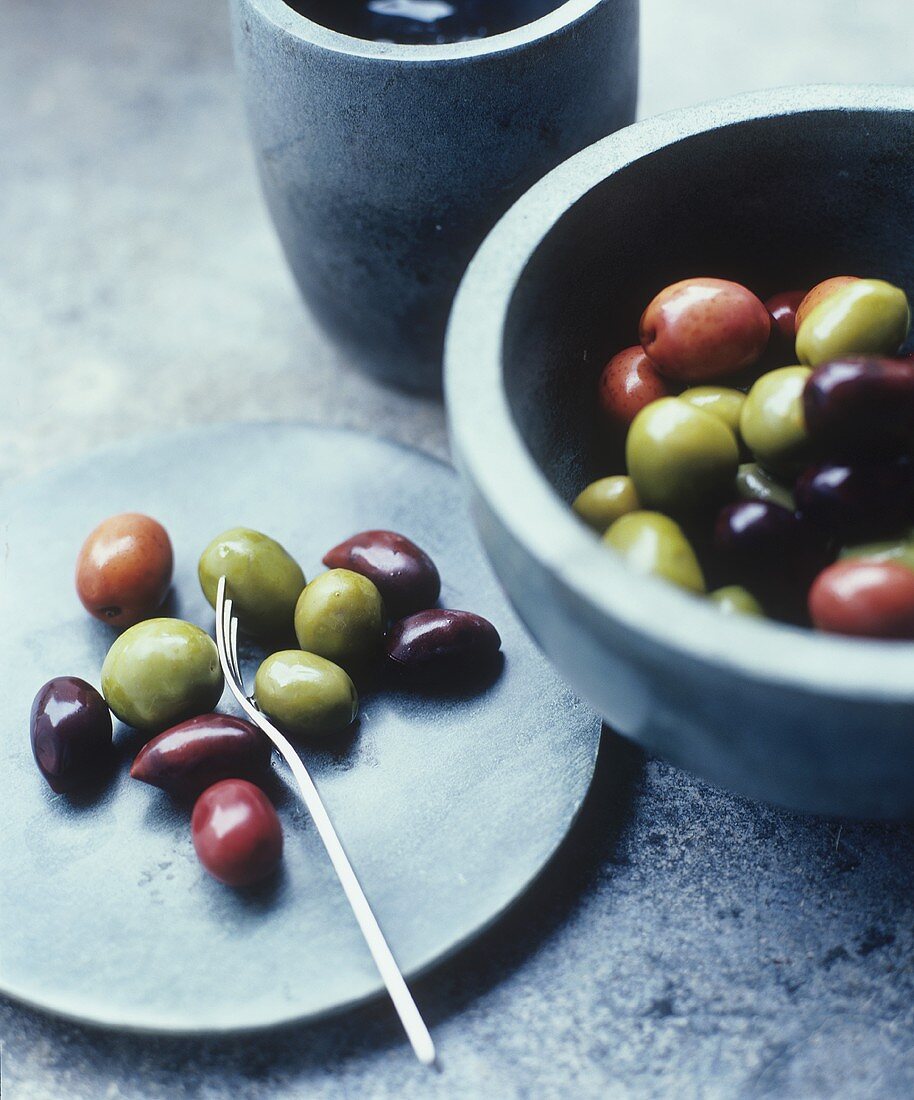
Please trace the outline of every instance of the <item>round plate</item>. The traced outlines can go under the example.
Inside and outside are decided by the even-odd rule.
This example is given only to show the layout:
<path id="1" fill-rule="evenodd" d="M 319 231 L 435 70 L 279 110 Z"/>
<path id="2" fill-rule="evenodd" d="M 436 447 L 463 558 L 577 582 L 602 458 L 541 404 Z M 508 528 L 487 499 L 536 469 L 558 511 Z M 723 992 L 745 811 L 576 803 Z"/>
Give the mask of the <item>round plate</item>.
<path id="1" fill-rule="evenodd" d="M 102 517 L 124 511 L 148 512 L 167 526 L 176 550 L 175 593 L 165 611 L 212 630 L 214 619 L 196 580 L 197 555 L 215 534 L 238 523 L 267 531 L 292 551 L 310 577 L 320 570 L 322 552 L 358 530 L 389 527 L 411 536 L 433 556 L 443 577 L 442 603 L 482 613 L 499 627 L 507 660 L 499 679 L 474 694 L 435 696 L 393 691 L 366 694 L 356 734 L 303 753 L 402 969 L 412 975 L 453 951 L 497 917 L 533 879 L 565 836 L 591 783 L 600 725 L 551 671 L 512 613 L 476 543 L 455 473 L 423 454 L 355 433 L 301 426 L 222 426 L 133 443 L 96 455 L 0 494 L 0 658 L 6 695 L 0 727 L 0 946 L 0 989 L 15 997 L 63 1014 L 116 1027 L 180 1032 L 247 1029 L 318 1016 L 372 996 L 383 988 L 317 836 L 276 761 L 275 795 L 287 838 L 282 871 L 274 881 L 249 891 L 233 891 L 208 878 L 194 858 L 187 809 L 128 777 L 127 765 L 140 744 L 131 730 L 115 730 L 121 766 L 106 785 L 78 797 L 54 796 L 31 760 L 27 719 L 34 692 L 51 676 L 72 673 L 98 685 L 101 662 L 114 634 L 83 611 L 73 590 L 73 568 L 82 539 Z M 243 653 L 249 688 L 260 654 Z"/>

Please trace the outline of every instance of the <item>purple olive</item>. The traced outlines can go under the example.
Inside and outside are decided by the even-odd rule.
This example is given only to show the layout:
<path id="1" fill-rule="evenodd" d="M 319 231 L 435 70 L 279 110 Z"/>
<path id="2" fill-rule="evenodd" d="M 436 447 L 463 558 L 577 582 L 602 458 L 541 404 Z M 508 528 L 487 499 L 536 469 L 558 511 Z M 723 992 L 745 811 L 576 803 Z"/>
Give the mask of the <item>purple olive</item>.
<path id="1" fill-rule="evenodd" d="M 914 437 L 914 362 L 902 359 L 848 357 L 825 363 L 813 371 L 806 384 L 803 399 L 807 430 L 819 453 L 832 457 L 899 453 L 908 450 Z"/>
<path id="2" fill-rule="evenodd" d="M 909 522 L 914 501 L 914 468 L 906 461 L 858 463 L 854 465 L 824 464 L 809 468 L 799 479 L 794 487 L 798 511 L 818 527 L 843 541 L 890 535 L 904 528 Z"/>
<path id="3" fill-rule="evenodd" d="M 268 771 L 271 755 L 271 743 L 258 728 L 248 721 L 232 716 L 212 713 L 194 717 L 161 733 L 145 745 L 134 760 L 130 773 L 133 778 L 160 788 L 178 798 L 195 798 L 208 787 L 224 779 L 253 779 L 262 777 Z"/>
<path id="4" fill-rule="evenodd" d="M 769 502 L 749 501 L 726 506 L 719 514 L 715 527 L 714 545 L 727 580 L 745 584 L 754 592 L 772 593 L 807 585 L 829 559 L 825 539 L 810 523 L 787 509 Z"/>
<path id="5" fill-rule="evenodd" d="M 498 632 L 489 621 L 471 612 L 442 609 L 433 609 L 414 614 L 396 623 L 388 635 L 387 650 L 390 660 L 402 670 L 409 672 L 447 672 L 453 670 L 469 670 L 487 667 L 500 651 L 501 641 Z"/>
<path id="6" fill-rule="evenodd" d="M 112 740 L 112 724 L 110 712 L 101 694 L 84 680 L 64 675 L 51 680 L 39 690 L 32 705 L 30 727 L 32 751 L 39 769 L 53 790 L 59 793 L 72 790 L 101 776 L 110 764 Z"/>
<path id="7" fill-rule="evenodd" d="M 344 568 L 363 575 L 372 581 L 380 592 L 387 612 L 393 618 L 433 607 L 437 601 L 440 593 L 440 576 L 434 562 L 421 548 L 401 534 L 384 530 L 370 530 L 355 535 L 327 552 L 323 559 L 324 564 L 331 568 Z"/>

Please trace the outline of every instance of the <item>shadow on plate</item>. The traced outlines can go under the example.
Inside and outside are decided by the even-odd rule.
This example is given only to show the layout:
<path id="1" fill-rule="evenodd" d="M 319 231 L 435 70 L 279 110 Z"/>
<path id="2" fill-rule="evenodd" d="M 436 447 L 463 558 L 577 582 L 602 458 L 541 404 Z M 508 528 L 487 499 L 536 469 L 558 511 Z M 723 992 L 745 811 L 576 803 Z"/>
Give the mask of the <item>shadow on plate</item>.
<path id="1" fill-rule="evenodd" d="M 593 782 L 576 822 L 555 855 L 529 889 L 494 925 L 449 959 L 410 984 L 431 1030 L 511 975 L 566 920 L 596 886 L 605 868 L 616 863 L 617 848 L 637 799 L 644 762 L 642 751 L 604 728 Z M 287 1025 L 272 1032 L 199 1039 L 132 1036 L 64 1022 L 27 1009 L 17 1010 L 35 1017 L 49 1040 L 66 1035 L 68 1044 L 81 1035 L 90 1046 L 95 1066 L 103 1059 L 132 1062 L 141 1058 L 149 1075 L 182 1075 L 182 1066 L 206 1064 L 209 1070 L 240 1074 L 248 1083 L 280 1073 L 290 1074 L 375 1051 L 406 1049 L 406 1041 L 387 998 L 379 997 L 365 1005 L 315 1023 Z M 284 885 L 281 875 L 238 901 L 245 906 L 271 905 Z"/>

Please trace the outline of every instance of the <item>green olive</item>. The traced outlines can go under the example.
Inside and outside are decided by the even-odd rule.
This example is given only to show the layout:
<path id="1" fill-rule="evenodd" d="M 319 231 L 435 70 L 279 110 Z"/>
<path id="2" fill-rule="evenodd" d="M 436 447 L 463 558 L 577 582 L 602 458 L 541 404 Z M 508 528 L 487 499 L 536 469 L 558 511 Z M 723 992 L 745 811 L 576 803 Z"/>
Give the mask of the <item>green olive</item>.
<path id="1" fill-rule="evenodd" d="M 742 437 L 758 463 L 776 473 L 792 477 L 809 461 L 810 449 L 803 405 L 803 389 L 812 371 L 807 367 L 798 365 L 781 368 L 764 374 L 754 383 L 747 396 L 741 415 L 740 428 Z"/>
<path id="2" fill-rule="evenodd" d="M 619 552 L 630 567 L 641 573 L 656 576 L 697 593 L 705 593 L 705 581 L 695 553 L 679 525 L 667 516 L 657 512 L 639 511 L 620 517 L 602 537 L 605 543 Z"/>
<path id="3" fill-rule="evenodd" d="M 883 562 L 888 561 L 895 561 L 914 570 L 914 531 L 910 531 L 907 535 L 894 539 L 884 540 L 876 542 L 845 547 L 840 552 L 839 557 L 843 559 L 860 559 Z"/>
<path id="4" fill-rule="evenodd" d="M 574 510 L 590 527 L 601 534 L 621 516 L 637 510 L 641 507 L 632 479 L 624 474 L 602 478 L 589 484 L 578 496 L 573 503 Z"/>
<path id="5" fill-rule="evenodd" d="M 733 585 L 718 589 L 709 594 L 709 599 L 716 604 L 721 613 L 729 615 L 744 615 L 758 617 L 764 617 L 764 612 L 761 606 L 754 596 L 745 588 L 737 585 Z"/>
<path id="6" fill-rule="evenodd" d="M 778 480 L 768 471 L 756 463 L 743 463 L 738 469 L 736 480 L 736 492 L 742 500 L 777 504 L 791 511 L 796 511 L 795 498 L 790 488 Z"/>
<path id="7" fill-rule="evenodd" d="M 676 398 L 658 399 L 639 412 L 630 428 L 626 443 L 627 466 L 639 498 L 645 506 L 675 513 L 687 512 L 723 497 L 732 487 L 739 459 L 739 450 L 734 434 L 719 417 Z"/>
<path id="8" fill-rule="evenodd" d="M 903 290 L 879 279 L 857 279 L 833 291 L 811 310 L 802 322 L 797 334 L 796 349 L 799 361 L 814 367 L 835 358 L 855 354 L 894 355 L 907 338 L 911 320 L 909 303 Z"/>
<path id="9" fill-rule="evenodd" d="M 376 585 L 367 577 L 346 569 L 338 568 L 319 575 L 300 594 L 294 613 L 295 634 L 302 649 L 317 654 L 346 668 L 358 667 L 379 652 L 384 632 L 385 617 L 382 599 Z"/>
<path id="10" fill-rule="evenodd" d="M 734 434 L 738 436 L 742 408 L 745 402 L 745 394 L 739 390 L 727 387 L 709 385 L 690 388 L 680 394 L 679 399 L 720 418 Z"/>
<path id="11" fill-rule="evenodd" d="M 288 634 L 292 627 L 296 602 L 305 585 L 305 576 L 298 564 L 278 542 L 262 533 L 238 526 L 216 537 L 203 552 L 199 560 L 198 575 L 203 592 L 211 605 L 215 607 L 218 582 L 221 575 L 226 577 L 227 593 L 233 601 L 241 629 L 255 636 L 272 637 Z"/>
<path id="12" fill-rule="evenodd" d="M 358 711 L 358 697 L 355 686 L 346 672 L 337 665 L 316 654 L 294 650 L 284 650 L 270 656 L 260 665 L 255 678 L 255 695 L 259 708 L 289 734 L 310 738 L 328 736 L 347 728 L 356 718 Z"/>
<path id="13" fill-rule="evenodd" d="M 101 676 L 103 693 L 110 709 L 126 724 L 144 732 L 157 732 L 190 718 L 214 710 L 223 692 L 224 683 L 216 645 L 209 635 L 195 625 L 177 619 L 157 618 L 138 623 L 119 636 L 110 648 L 103 664 Z"/>

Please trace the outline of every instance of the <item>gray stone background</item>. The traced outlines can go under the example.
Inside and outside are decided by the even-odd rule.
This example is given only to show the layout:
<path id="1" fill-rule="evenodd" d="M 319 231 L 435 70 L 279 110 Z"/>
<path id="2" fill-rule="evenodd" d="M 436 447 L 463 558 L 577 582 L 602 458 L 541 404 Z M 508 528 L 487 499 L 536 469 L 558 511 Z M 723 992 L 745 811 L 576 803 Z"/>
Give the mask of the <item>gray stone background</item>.
<path id="1" fill-rule="evenodd" d="M 911 829 L 798 818 L 715 791 L 607 735 L 592 796 L 561 857 L 509 917 L 466 952 L 416 985 L 442 1054 L 442 1071 L 433 1075 L 415 1066 L 385 1003 L 331 1021 L 267 1036 L 209 1042 L 138 1039 L 72 1026 L 0 1000 L 4 1098 L 481 1097 L 908 1097 L 914 1094 L 914 846 Z M 440 405 L 382 389 L 356 373 L 313 328 L 299 304 L 257 194 L 229 55 L 226 14 L 222 0 L 1 0 L 0 25 L 0 484 L 127 434 L 228 419 L 304 419 L 367 427 L 443 455 L 447 448 Z M 745 89 L 818 80 L 914 82 L 914 7 L 909 0 L 644 0 L 641 115 Z"/>

